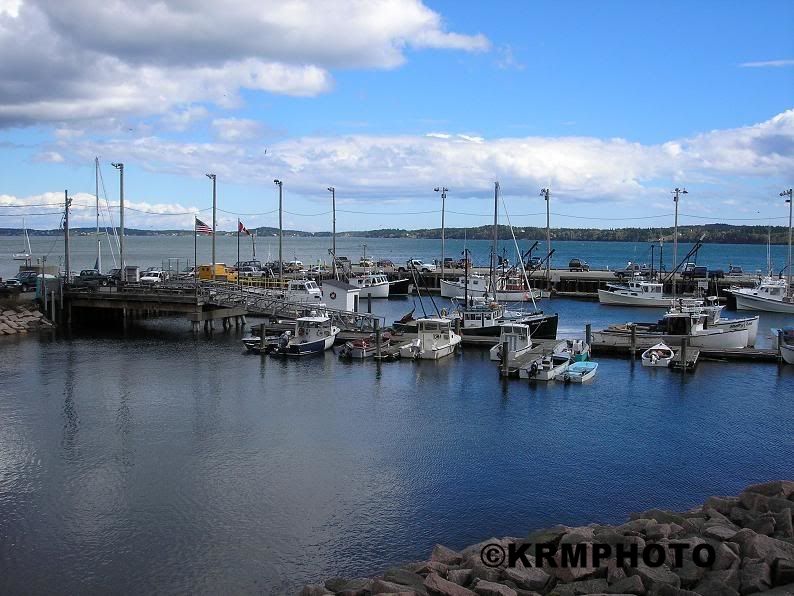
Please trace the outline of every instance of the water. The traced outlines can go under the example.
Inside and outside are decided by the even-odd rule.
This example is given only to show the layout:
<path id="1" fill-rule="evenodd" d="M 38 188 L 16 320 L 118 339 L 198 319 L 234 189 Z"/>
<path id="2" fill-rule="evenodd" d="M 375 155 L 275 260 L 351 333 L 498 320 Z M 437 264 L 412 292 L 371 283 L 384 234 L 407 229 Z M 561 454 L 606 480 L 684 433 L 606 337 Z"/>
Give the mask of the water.
<path id="1" fill-rule="evenodd" d="M 593 268 L 624 268 L 627 262 L 651 263 L 650 243 L 642 242 L 600 242 L 554 241 L 553 266 L 565 267 L 573 257 L 585 259 Z M 357 262 L 363 252 L 363 245 L 367 244 L 367 255 L 379 259 L 391 259 L 397 266 L 410 258 L 418 258 L 430 262 L 441 257 L 440 240 L 431 240 L 339 237 L 337 241 L 337 254 Z M 194 246 L 192 236 L 132 236 L 125 239 L 126 262 L 143 267 L 168 265 L 167 258 L 173 258 L 172 266 L 183 269 L 188 261 L 193 262 Z M 713 269 L 728 270 L 729 265 L 740 265 L 746 273 L 766 272 L 767 249 L 765 245 L 706 244 L 701 248 L 697 262 Z M 331 238 L 315 238 L 285 237 L 282 252 L 285 261 L 299 259 L 306 265 L 322 260 L 329 262 L 328 249 L 331 244 Z M 72 270 L 76 271 L 93 267 L 96 259 L 96 242 L 93 236 L 78 236 L 71 239 Z M 32 252 L 36 257 L 47 256 L 47 263 L 56 265 L 63 264 L 63 237 L 31 237 Z M 11 260 L 11 254 L 21 251 L 23 240 L 19 237 L 0 237 L 0 277 L 10 277 L 17 273 L 18 263 Z M 237 236 L 218 236 L 216 240 L 216 261 L 231 264 L 237 261 Z M 257 239 L 256 254 L 261 261 L 278 260 L 278 238 L 262 238 Z M 472 251 L 473 263 L 484 266 L 488 264 L 491 244 L 486 240 L 470 240 L 464 245 Z M 788 246 L 775 245 L 771 247 L 774 272 L 782 269 L 787 262 Z M 198 258 L 201 263 L 211 263 L 211 237 L 198 237 Z M 447 240 L 444 255 L 456 259 L 462 257 L 464 240 Z M 505 253 L 512 262 L 516 262 L 513 241 L 504 240 L 500 243 L 499 254 Z M 249 237 L 241 239 L 241 260 L 251 258 L 252 247 Z M 672 243 L 664 243 L 663 255 L 666 269 L 672 270 Z M 114 266 L 108 246 L 102 243 L 103 271 Z M 679 260 L 683 259 L 693 245 L 681 243 L 678 249 Z M 533 242 L 521 241 L 519 245 L 522 251 L 527 251 Z M 541 256 L 545 255 L 545 240 L 539 239 Z M 657 245 L 653 257 L 658 268 L 659 249 Z"/>
<path id="2" fill-rule="evenodd" d="M 763 364 L 702 362 L 694 375 L 643 369 L 637 361 L 601 358 L 597 378 L 588 386 L 537 385 L 515 380 L 501 383 L 486 350 L 472 349 L 439 362 L 341 362 L 331 353 L 293 361 L 242 354 L 239 331 L 193 337 L 185 320 L 144 321 L 125 338 L 118 329 L 76 333 L 70 338 L 0 338 L 0 593 L 295 593 L 300 585 L 338 575 L 370 575 L 398 563 L 427 557 L 436 541 L 457 548 L 497 535 L 518 535 L 554 523 L 620 522 L 628 512 L 651 507 L 690 508 L 712 494 L 733 494 L 750 482 L 794 477 L 794 368 Z M 603 307 L 591 302 L 556 300 L 543 307 L 560 313 L 561 334 L 581 333 L 584 325 L 654 317 L 658 311 Z M 389 321 L 412 308 L 412 299 L 372 302 Z M 759 334 L 765 342 L 782 317 L 764 315 Z"/>

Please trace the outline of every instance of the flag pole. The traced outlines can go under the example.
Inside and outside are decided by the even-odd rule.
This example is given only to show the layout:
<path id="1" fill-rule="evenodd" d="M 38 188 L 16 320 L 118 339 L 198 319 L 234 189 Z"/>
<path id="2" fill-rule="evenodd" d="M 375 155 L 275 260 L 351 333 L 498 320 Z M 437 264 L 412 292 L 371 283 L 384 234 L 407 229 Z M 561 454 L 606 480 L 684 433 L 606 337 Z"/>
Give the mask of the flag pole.
<path id="1" fill-rule="evenodd" d="M 194 283 L 197 289 L 198 285 L 198 274 L 197 253 L 197 229 L 196 218 L 194 215 Z"/>
<path id="2" fill-rule="evenodd" d="M 252 259 L 256 259 L 255 237 L 255 230 L 253 230 L 251 234 L 252 240 Z"/>
<path id="3" fill-rule="evenodd" d="M 241 221 L 238 217 L 237 238 L 237 270 L 238 275 L 237 277 L 238 281 L 238 285 L 241 285 L 239 266 L 240 268 L 240 235 Z"/>

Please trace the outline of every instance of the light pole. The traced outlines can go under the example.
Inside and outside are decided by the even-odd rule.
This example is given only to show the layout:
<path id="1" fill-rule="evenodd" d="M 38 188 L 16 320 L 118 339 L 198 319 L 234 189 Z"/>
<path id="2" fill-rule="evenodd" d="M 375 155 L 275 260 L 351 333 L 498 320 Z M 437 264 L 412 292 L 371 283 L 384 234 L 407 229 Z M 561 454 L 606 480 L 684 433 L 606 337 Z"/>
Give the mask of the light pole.
<path id="1" fill-rule="evenodd" d="M 282 256 L 283 242 L 282 208 L 283 202 L 282 203 L 283 193 L 282 195 L 283 182 L 278 179 L 274 179 L 274 183 L 278 186 L 279 192 L 279 284 L 283 284 L 283 260 Z"/>
<path id="2" fill-rule="evenodd" d="M 676 187 L 672 192 L 674 196 L 675 208 L 674 231 L 673 265 L 672 281 L 673 285 L 673 296 L 676 296 L 676 270 L 678 266 L 677 255 L 678 233 L 678 207 L 680 194 L 688 194 L 687 189 L 680 189 Z"/>
<path id="3" fill-rule="evenodd" d="M 124 239 L 125 235 L 124 230 L 124 163 L 112 163 L 111 165 L 119 171 L 120 175 L 120 203 L 119 244 L 121 273 L 121 280 L 126 282 L 126 268 L 124 246 Z"/>
<path id="4" fill-rule="evenodd" d="M 787 278 L 788 282 L 788 292 L 789 296 L 794 296 L 794 288 L 792 288 L 792 211 L 794 208 L 794 200 L 793 193 L 794 189 L 790 188 L 789 189 L 780 193 L 780 196 L 787 196 L 786 202 L 788 202 L 790 207 L 789 224 L 788 258 L 788 274 Z"/>
<path id="5" fill-rule="evenodd" d="M 214 282 L 216 279 L 216 208 L 217 204 L 216 185 L 216 174 L 212 173 L 205 174 L 212 182 L 212 196 L 213 200 L 212 223 L 212 278 Z"/>
<path id="6" fill-rule="evenodd" d="M 333 275 L 336 280 L 337 277 L 336 252 L 336 226 L 335 203 L 335 187 L 328 187 L 327 189 L 332 195 L 332 259 L 332 269 Z"/>
<path id="7" fill-rule="evenodd" d="M 446 193 L 448 192 L 448 188 L 444 187 L 437 187 L 433 190 L 436 192 L 441 192 L 442 203 L 441 232 L 441 280 L 444 279 L 445 266 L 444 261 L 445 263 L 445 205 Z"/>
<path id="8" fill-rule="evenodd" d="M 547 284 L 550 278 L 551 258 L 550 225 L 550 188 L 542 188 L 539 195 L 544 197 L 546 204 L 546 213 L 547 217 L 546 226 L 547 253 L 546 266 L 546 272 Z"/>

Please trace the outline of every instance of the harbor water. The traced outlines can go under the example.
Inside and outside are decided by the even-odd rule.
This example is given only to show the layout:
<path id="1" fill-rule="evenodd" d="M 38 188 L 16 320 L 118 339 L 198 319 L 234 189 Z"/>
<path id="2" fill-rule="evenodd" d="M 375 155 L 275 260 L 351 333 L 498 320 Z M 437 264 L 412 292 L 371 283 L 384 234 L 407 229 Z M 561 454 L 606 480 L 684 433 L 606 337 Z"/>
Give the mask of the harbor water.
<path id="1" fill-rule="evenodd" d="M 701 362 L 693 375 L 643 368 L 637 360 L 600 358 L 597 378 L 585 385 L 533 384 L 517 380 L 501 381 L 485 349 L 469 347 L 441 362 L 343 362 L 331 350 L 320 356 L 285 360 L 243 353 L 240 330 L 193 335 L 183 318 L 138 321 L 131 329 L 76 330 L 70 335 L 0 339 L 0 593 L 296 593 L 301 585 L 337 575 L 358 576 L 378 573 L 391 565 L 427 557 L 435 542 L 458 548 L 494 536 L 521 536 L 532 529 L 558 523 L 621 522 L 629 512 L 651 507 L 685 510 L 713 494 L 734 494 L 750 483 L 794 475 L 794 368 L 763 363 Z M 582 335 L 586 322 L 596 329 L 613 322 L 654 319 L 659 311 L 600 306 L 596 303 L 557 299 L 541 305 L 560 314 L 560 336 Z M 410 299 L 373 301 L 373 309 L 391 322 L 415 306 Z M 782 316 L 762 315 L 758 342 L 768 346 Z"/>

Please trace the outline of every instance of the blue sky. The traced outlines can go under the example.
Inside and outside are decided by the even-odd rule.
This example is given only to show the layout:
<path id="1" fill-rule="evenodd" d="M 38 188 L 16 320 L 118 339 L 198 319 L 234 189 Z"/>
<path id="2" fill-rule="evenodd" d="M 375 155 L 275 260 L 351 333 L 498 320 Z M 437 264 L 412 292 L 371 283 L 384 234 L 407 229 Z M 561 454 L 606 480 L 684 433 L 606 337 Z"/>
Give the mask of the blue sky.
<path id="1" fill-rule="evenodd" d="M 195 211 L 206 221 L 212 193 L 205 172 L 217 173 L 221 228 L 233 229 L 238 213 L 247 226 L 276 225 L 277 178 L 284 180 L 286 226 L 314 231 L 330 229 L 328 185 L 337 187 L 338 230 L 440 226 L 440 202 L 434 186 L 449 186 L 447 224 L 452 227 L 488 224 L 494 180 L 499 180 L 514 225 L 543 225 L 541 187 L 551 185 L 553 225 L 610 227 L 671 225 L 671 188 L 685 185 L 690 192 L 681 204 L 682 222 L 786 223 L 787 209 L 777 193 L 791 186 L 794 169 L 794 5 L 790 2 L 424 2 L 401 0 L 362 2 L 192 2 L 187 9 L 181 3 L 109 2 L 99 7 L 89 0 L 64 3 L 0 0 L 0 126 L 0 227 L 20 227 L 23 212 L 30 228 L 57 227 L 63 188 L 75 196 L 74 222 L 90 226 L 94 155 L 99 155 L 109 203 L 118 201 L 117 176 L 109 162 L 124 161 L 129 226 L 153 228 L 189 227 Z"/>

